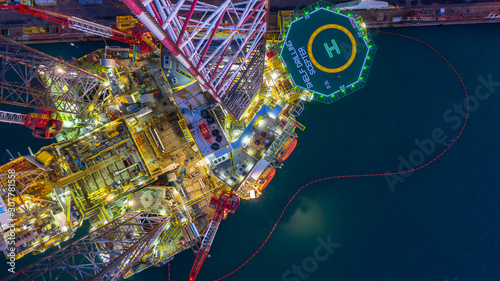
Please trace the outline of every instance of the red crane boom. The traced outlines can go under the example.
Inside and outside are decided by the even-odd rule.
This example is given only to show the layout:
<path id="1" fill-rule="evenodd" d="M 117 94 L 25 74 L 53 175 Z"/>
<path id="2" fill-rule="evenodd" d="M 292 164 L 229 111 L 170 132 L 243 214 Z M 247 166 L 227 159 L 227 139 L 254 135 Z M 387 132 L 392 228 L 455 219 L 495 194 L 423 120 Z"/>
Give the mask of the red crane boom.
<path id="1" fill-rule="evenodd" d="M 54 137 L 61 131 L 63 122 L 55 118 L 51 117 L 51 112 L 47 110 L 40 110 L 35 113 L 25 114 L 15 113 L 3 111 L 0 111 L 0 122 L 20 124 L 32 129 L 32 133 L 34 137 L 44 139 L 49 139 Z"/>
<path id="2" fill-rule="evenodd" d="M 189 277 L 189 281 L 193 281 L 195 280 L 204 261 L 207 256 L 216 233 L 218 228 L 221 221 L 226 218 L 228 212 L 233 213 L 238 209 L 239 205 L 239 197 L 234 193 L 226 194 L 224 193 L 219 196 L 219 200 L 213 197 L 210 203 L 210 207 L 215 207 L 215 213 L 205 233 L 204 237 L 202 241 Z"/>
<path id="3" fill-rule="evenodd" d="M 79 18 L 31 6 L 20 4 L 14 5 L 0 5 L 1 9 L 8 9 L 17 11 L 21 13 L 35 16 L 58 24 L 64 26 L 84 32 L 131 44 L 138 44 L 142 42 L 141 36 L 132 35 L 122 31 L 111 28 L 85 20 Z"/>

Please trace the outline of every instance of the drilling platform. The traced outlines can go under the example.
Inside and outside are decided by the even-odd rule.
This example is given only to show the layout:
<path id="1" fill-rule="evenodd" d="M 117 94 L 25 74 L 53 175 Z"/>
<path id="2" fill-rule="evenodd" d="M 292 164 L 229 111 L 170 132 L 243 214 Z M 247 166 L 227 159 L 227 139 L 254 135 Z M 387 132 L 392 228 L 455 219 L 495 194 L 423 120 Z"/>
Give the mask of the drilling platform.
<path id="1" fill-rule="evenodd" d="M 118 280 L 129 277 L 151 266 L 163 266 L 182 250 L 191 249 L 196 255 L 189 280 L 195 280 L 208 253 L 220 223 L 239 208 L 240 200 L 254 200 L 263 194 L 266 187 L 297 145 L 297 130 L 306 129 L 296 119 L 304 109 L 304 103 L 313 100 L 329 103 L 345 96 L 364 86 L 376 49 L 359 16 L 322 1 L 298 11 L 281 11 L 278 16 L 279 32 L 267 32 L 269 3 L 265 0 L 244 1 L 228 0 L 215 5 L 197 1 L 150 1 L 124 0 L 134 17 L 128 15 L 129 25 L 124 24 L 115 29 L 82 19 L 23 4 L 5 5 L 1 8 L 42 18 L 67 27 L 129 44 L 129 48 L 109 46 L 68 62 L 48 55 L 5 36 L 0 36 L 0 103 L 33 108 L 33 114 L 0 111 L 0 121 L 27 126 L 36 138 L 55 139 L 54 143 L 28 155 L 15 158 L 0 167 L 0 221 L 1 225 L 0 248 L 10 262 L 31 253 L 37 254 L 59 247 L 23 269 L 17 269 L 1 280 Z M 75 237 L 75 231 L 84 226 L 91 227 L 86 235 Z"/>

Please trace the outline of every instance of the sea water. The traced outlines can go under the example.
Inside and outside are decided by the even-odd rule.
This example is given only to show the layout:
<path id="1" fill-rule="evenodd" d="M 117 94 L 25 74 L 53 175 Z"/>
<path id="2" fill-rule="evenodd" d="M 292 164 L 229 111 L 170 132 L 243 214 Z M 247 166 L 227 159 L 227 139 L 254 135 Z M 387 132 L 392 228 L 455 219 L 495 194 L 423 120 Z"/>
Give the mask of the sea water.
<path id="1" fill-rule="evenodd" d="M 408 35 L 424 41 L 440 52 L 455 68 L 463 80 L 471 99 L 471 112 L 463 134 L 446 153 L 427 167 L 400 178 L 372 177 L 332 179 L 312 184 L 300 192 L 284 214 L 274 233 L 259 253 L 241 269 L 225 279 L 233 281 L 364 280 L 458 280 L 500 280 L 500 163 L 500 87 L 499 24 L 482 25 L 441 26 L 389 29 L 382 30 Z M 298 121 L 306 126 L 306 132 L 299 132 L 298 146 L 259 199 L 243 202 L 238 211 L 222 222 L 210 252 L 196 280 L 214 280 L 232 271 L 248 259 L 264 241 L 289 199 L 301 186 L 315 179 L 340 175 L 381 173 L 409 168 L 415 164 L 427 162 L 443 151 L 459 132 L 465 96 L 458 79 L 443 60 L 428 48 L 417 42 L 392 35 L 373 33 L 373 38 L 378 50 L 365 88 L 327 106 L 317 102 L 308 103 Z M 35 150 L 45 143 L 30 137 L 30 131 L 19 126 L 2 124 L 0 128 L 8 132 L 1 140 L 1 147 L 25 153 L 24 148 L 29 145 Z M 193 251 L 185 250 L 171 262 L 171 281 L 187 280 L 194 258 Z M 167 280 L 168 267 L 146 269 L 128 280 Z M 18 262 L 19 267 L 38 258 L 30 256 Z M 436 130 L 442 133 L 438 141 L 432 141 Z M 69 57 L 77 50 L 67 47 Z M 0 276 L 5 276 L 7 267 L 3 266 Z"/>

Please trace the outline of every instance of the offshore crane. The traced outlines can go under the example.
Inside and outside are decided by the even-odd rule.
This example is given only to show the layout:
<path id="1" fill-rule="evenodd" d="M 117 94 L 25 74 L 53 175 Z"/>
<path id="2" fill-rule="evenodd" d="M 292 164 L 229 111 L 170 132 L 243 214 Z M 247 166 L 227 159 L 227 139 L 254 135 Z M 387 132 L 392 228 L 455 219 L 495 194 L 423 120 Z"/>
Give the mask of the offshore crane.
<path id="1" fill-rule="evenodd" d="M 0 35 L 0 103 L 32 108 L 36 109 L 35 113 L 25 114 L 0 111 L 0 121 L 24 125 L 32 129 L 34 137 L 47 139 L 54 137 L 62 128 L 63 122 L 59 117 L 59 113 L 67 113 L 82 117 L 87 116 L 93 112 L 103 111 L 107 101 L 111 95 L 107 79 L 70 64 L 62 60 L 53 57 Z"/>
<path id="2" fill-rule="evenodd" d="M 28 14 L 45 19 L 63 26 L 100 36 L 135 45 L 138 44 L 148 44 L 154 52 L 157 48 L 148 32 L 142 32 L 138 29 L 132 34 L 104 26 L 85 20 L 75 17 L 31 6 L 20 4 L 14 5 L 1 5 L 0 9 L 14 10 L 24 14 Z M 15 123 L 23 125 L 33 130 L 32 134 L 37 138 L 48 139 L 55 137 L 62 130 L 62 121 L 58 120 L 57 112 L 80 113 L 73 111 L 78 111 L 86 107 L 67 109 L 60 105 L 50 111 L 42 109 L 39 104 L 32 106 L 43 111 L 33 113 L 26 115 L 18 113 L 6 112 L 0 111 L 0 122 Z M 12 65 L 27 64 L 25 61 L 10 57 L 16 52 L 5 51 L 5 55 L 0 54 L 0 60 L 10 61 L 11 66 L 3 65 L 0 74 L 4 77 L 5 69 L 13 69 Z M 1 83 L 0 88 L 9 88 L 8 91 L 16 93 L 15 95 L 19 95 L 22 90 L 18 89 L 12 84 L 9 85 Z M 30 93 L 25 97 L 28 101 L 30 95 L 36 96 L 42 94 L 48 100 L 54 100 L 61 97 L 48 97 L 43 93 Z M 30 66 L 36 68 L 34 72 L 38 72 L 36 76 L 46 71 L 41 70 L 39 66 L 44 64 L 30 64 Z M 65 101 L 66 105 L 70 107 L 76 107 L 74 103 Z M 63 68 L 56 68 L 60 74 L 64 74 Z M 11 103 L 8 101 L 4 100 L 2 95 L 0 102 Z M 10 42 L 4 46 L 10 45 L 7 49 L 16 43 Z M 20 44 L 17 45 L 22 49 L 28 49 Z M 10 39 L 4 38 L 0 38 L 0 40 L 7 41 Z M 21 106 L 29 106 L 27 101 Z M 0 49 L 1 53 L 3 50 L 3 43 Z M 28 50 L 28 52 L 33 52 L 33 50 Z M 45 81 L 50 81 L 50 79 L 45 79 Z M 49 117 L 52 115 L 57 115 L 54 117 Z M 50 101 L 45 102 L 50 104 Z"/>
<path id="3" fill-rule="evenodd" d="M 193 281 L 195 280 L 204 261 L 207 256 L 216 233 L 221 221 L 226 218 L 228 213 L 234 213 L 238 208 L 240 203 L 239 198 L 236 194 L 231 192 L 230 194 L 224 193 L 221 194 L 218 199 L 216 197 L 212 197 L 210 204 L 210 207 L 215 208 L 215 213 L 205 233 L 202 241 L 189 277 L 189 281 Z"/>
<path id="4" fill-rule="evenodd" d="M 36 7 L 20 4 L 16 4 L 14 5 L 0 5 L 0 9 L 5 9 L 17 11 L 21 13 L 35 16 L 58 24 L 67 27 L 87 33 L 115 40 L 134 45 L 148 45 L 151 51 L 157 52 L 158 48 L 155 44 L 150 33 L 140 28 L 140 25 L 136 25 L 136 27 L 132 33 L 122 31 L 108 27 L 89 21 L 76 17 Z"/>
<path id="5" fill-rule="evenodd" d="M 47 110 L 37 110 L 38 112 L 27 114 L 23 114 L 4 111 L 0 111 L 0 122 L 20 124 L 32 129 L 32 134 L 35 138 L 48 139 L 55 137 L 62 129 L 63 121 L 59 119 L 57 112 L 53 113 Z"/>
<path id="6" fill-rule="evenodd" d="M 17 4 L 13 5 L 1 5 L 0 8 L 5 9 L 14 10 L 24 14 L 32 15 L 58 24 L 67 27 L 107 38 L 131 44 L 138 44 L 144 42 L 141 38 L 140 34 L 131 34 L 88 21 L 80 18 L 35 7 L 22 4 Z"/>

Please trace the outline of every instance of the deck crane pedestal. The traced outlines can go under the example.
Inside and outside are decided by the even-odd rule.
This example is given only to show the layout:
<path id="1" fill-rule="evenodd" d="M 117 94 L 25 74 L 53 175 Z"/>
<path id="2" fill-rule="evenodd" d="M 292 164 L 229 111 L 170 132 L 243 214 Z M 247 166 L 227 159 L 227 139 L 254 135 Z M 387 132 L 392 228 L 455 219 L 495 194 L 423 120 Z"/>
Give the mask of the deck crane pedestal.
<path id="1" fill-rule="evenodd" d="M 228 213 L 234 213 L 238 209 L 240 201 L 239 197 L 234 193 L 222 193 L 217 200 L 216 196 L 211 198 L 210 207 L 215 208 L 215 213 L 205 233 L 203 238 L 193 266 L 191 272 L 189 276 L 189 281 L 193 281 L 195 280 L 204 261 L 207 256 L 216 233 L 220 223 L 224 219 L 226 219 Z"/>

